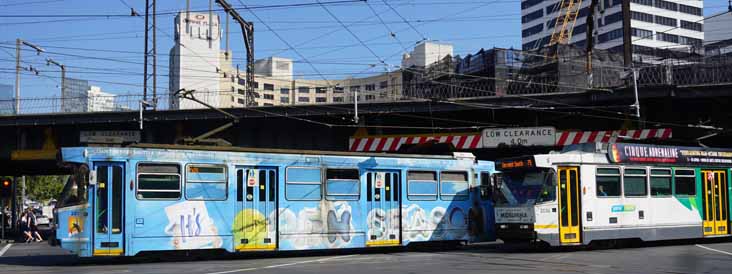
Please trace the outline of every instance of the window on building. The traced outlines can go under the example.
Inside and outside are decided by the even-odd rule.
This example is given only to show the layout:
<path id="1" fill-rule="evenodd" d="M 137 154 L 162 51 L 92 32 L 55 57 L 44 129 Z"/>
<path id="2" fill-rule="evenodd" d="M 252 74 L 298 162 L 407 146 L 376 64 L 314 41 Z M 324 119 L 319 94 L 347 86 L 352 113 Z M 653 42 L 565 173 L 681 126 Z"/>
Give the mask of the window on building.
<path id="1" fill-rule="evenodd" d="M 327 200 L 358 200 L 360 193 L 360 184 L 359 169 L 326 169 L 326 186 L 325 191 Z"/>
<path id="2" fill-rule="evenodd" d="M 310 87 L 298 87 L 298 93 L 310 93 Z"/>
<path id="3" fill-rule="evenodd" d="M 290 89 L 288 88 L 281 88 L 280 90 L 280 94 L 287 95 L 289 95 L 290 91 Z"/>
<path id="4" fill-rule="evenodd" d="M 191 200 L 226 200 L 227 196 L 227 177 L 226 166 L 222 165 L 216 165 L 192 164 L 187 166 L 185 193 L 186 199 Z"/>
<path id="5" fill-rule="evenodd" d="M 659 32 L 657 32 L 656 35 L 656 40 L 669 42 L 674 43 L 679 43 L 679 36 L 677 35 L 670 34 Z"/>
<path id="6" fill-rule="evenodd" d="M 545 0 L 525 0 L 521 2 L 521 6 L 522 10 L 534 6 L 543 2 Z"/>
<path id="7" fill-rule="evenodd" d="M 638 37 L 644 39 L 653 39 L 653 31 L 643 29 L 635 28 L 631 28 L 631 35 L 635 37 Z"/>
<path id="8" fill-rule="evenodd" d="M 240 94 L 245 95 L 246 93 L 247 92 L 243 89 L 237 89 L 237 93 Z"/>
<path id="9" fill-rule="evenodd" d="M 645 22 L 653 23 L 654 21 L 654 16 L 650 14 L 640 12 L 632 11 L 631 12 L 631 19 Z"/>
<path id="10" fill-rule="evenodd" d="M 551 29 L 555 27 L 557 18 L 556 17 L 551 19 L 546 22 L 546 30 Z M 523 32 L 522 33 L 523 35 Z"/>
<path id="11" fill-rule="evenodd" d="M 365 90 L 368 91 L 373 91 L 377 88 L 375 88 L 375 84 L 366 84 L 364 87 Z"/>
<path id="12" fill-rule="evenodd" d="M 344 102 L 344 98 L 342 97 L 333 97 L 333 102 Z"/>
<path id="13" fill-rule="evenodd" d="M 523 16 L 522 17 L 522 23 L 527 23 L 540 18 L 545 14 L 543 14 L 544 10 L 542 9 L 540 9 L 525 15 Z"/>
<path id="14" fill-rule="evenodd" d="M 137 182 L 136 195 L 138 199 L 179 199 L 181 196 L 180 167 L 176 164 L 139 164 L 137 168 Z"/>
<path id="15" fill-rule="evenodd" d="M 321 171 L 319 168 L 293 167 L 288 167 L 286 170 L 286 179 L 285 196 L 287 200 L 321 200 L 322 195 L 321 192 Z"/>
<path id="16" fill-rule="evenodd" d="M 550 5 L 545 8 L 545 13 L 548 15 L 552 13 L 558 12 L 560 10 L 558 9 L 560 4 L 558 1 L 557 3 Z"/>
<path id="17" fill-rule="evenodd" d="M 526 29 L 522 30 L 522 37 L 527 37 L 535 34 L 540 33 L 543 31 L 544 26 L 543 24 L 539 24 L 534 26 L 533 26 Z"/>
<path id="18" fill-rule="evenodd" d="M 672 18 L 661 16 L 656 15 L 654 18 L 655 18 L 655 23 L 667 26 L 676 27 L 677 27 L 677 20 L 674 18 Z"/>
<path id="19" fill-rule="evenodd" d="M 355 91 L 359 91 L 360 90 L 360 86 L 350 86 L 350 90 L 351 92 Z"/>
<path id="20" fill-rule="evenodd" d="M 703 15 L 702 8 L 695 7 L 681 4 L 679 4 L 679 10 L 680 12 L 694 15 L 701 16 Z"/>
<path id="21" fill-rule="evenodd" d="M 274 106 L 274 104 L 270 103 L 263 103 L 263 106 Z"/>
<path id="22" fill-rule="evenodd" d="M 672 178 L 670 169 L 651 169 L 651 176 L 650 180 L 651 196 L 668 196 L 672 194 Z"/>
<path id="23" fill-rule="evenodd" d="M 315 90 L 316 93 L 321 94 L 327 93 L 327 88 L 325 87 L 316 87 Z"/>
<path id="24" fill-rule="evenodd" d="M 246 83 L 245 79 L 243 79 L 239 78 L 238 80 L 238 84 L 244 86 L 246 85 Z"/>
<path id="25" fill-rule="evenodd" d="M 619 197 L 621 188 L 620 184 L 621 180 L 620 176 L 620 172 L 618 168 L 596 168 L 596 197 Z"/>
<path id="26" fill-rule="evenodd" d="M 696 195 L 696 179 L 695 170 L 691 169 L 676 169 L 674 175 L 674 191 L 675 195 L 685 195 L 692 196 Z"/>
<path id="27" fill-rule="evenodd" d="M 267 83 L 263 84 L 263 89 L 266 91 L 274 91 L 274 85 L 272 84 L 265 84 Z"/>
<path id="28" fill-rule="evenodd" d="M 274 100 L 274 95 L 272 94 L 265 94 L 264 93 L 263 98 L 269 100 Z"/>
<path id="29" fill-rule="evenodd" d="M 641 5 L 649 6 L 653 6 L 653 0 L 631 0 L 631 3 L 633 3 Z"/>
<path id="30" fill-rule="evenodd" d="M 285 104 L 289 103 L 289 97 L 280 97 L 280 101 L 281 103 L 285 103 Z"/>
<path id="31" fill-rule="evenodd" d="M 310 101 L 309 97 L 298 97 L 298 102 L 310 102 Z"/>
<path id="32" fill-rule="evenodd" d="M 589 7 L 583 7 L 585 8 L 581 8 L 578 13 L 578 18 L 582 18 L 586 17 L 589 13 Z"/>
<path id="33" fill-rule="evenodd" d="M 699 23 L 682 20 L 681 19 L 680 24 L 681 28 L 690 30 L 701 31 L 699 32 L 703 31 L 703 24 Z"/>
<path id="34" fill-rule="evenodd" d="M 384 89 L 388 87 L 388 81 L 381 81 L 379 84 L 379 88 L 382 89 Z"/>
<path id="35" fill-rule="evenodd" d="M 598 38 L 598 43 L 603 43 L 617 39 L 622 38 L 623 36 L 623 29 L 619 28 L 599 35 Z"/>
<path id="36" fill-rule="evenodd" d="M 259 88 L 259 83 L 257 82 L 253 82 L 253 88 Z"/>
<path id="37" fill-rule="evenodd" d="M 624 196 L 629 197 L 641 197 L 647 195 L 647 182 L 646 169 L 625 168 L 623 175 L 623 184 Z"/>
<path id="38" fill-rule="evenodd" d="M 676 3 L 666 1 L 662 0 L 655 0 L 655 7 L 672 11 L 678 11 L 678 4 Z"/>
<path id="39" fill-rule="evenodd" d="M 409 200 L 437 200 L 437 188 L 438 184 L 436 172 L 432 171 L 409 171 L 407 176 L 407 191 Z"/>
<path id="40" fill-rule="evenodd" d="M 370 100 L 374 100 L 376 99 L 375 95 L 366 95 L 365 98 L 365 100 L 369 101 Z"/>
<path id="41" fill-rule="evenodd" d="M 695 47 L 701 47 L 702 45 L 702 40 L 700 39 L 683 36 L 679 36 L 679 44 L 692 46 Z"/>
<path id="42" fill-rule="evenodd" d="M 316 97 L 315 100 L 316 98 L 316 102 L 321 103 L 327 102 L 327 98 L 323 97 Z"/>
<path id="43" fill-rule="evenodd" d="M 339 86 L 338 86 L 334 88 L 334 93 L 342 93 L 344 92 L 344 88 Z"/>
<path id="44" fill-rule="evenodd" d="M 240 98 L 238 100 L 237 98 L 237 103 L 238 103 L 242 105 L 246 104 L 245 103 L 244 99 Z"/>
<path id="45" fill-rule="evenodd" d="M 582 25 L 575 26 L 573 30 L 573 35 L 582 34 L 582 33 L 586 33 L 587 28 L 586 24 L 580 24 Z"/>
<path id="46" fill-rule="evenodd" d="M 441 172 L 440 179 L 440 195 L 442 200 L 466 200 L 468 196 L 468 173 L 463 171 L 458 172 Z"/>
<path id="47" fill-rule="evenodd" d="M 623 18 L 622 11 L 617 12 L 606 16 L 605 15 L 604 24 L 607 25 L 613 24 L 613 23 L 622 21 Z"/>

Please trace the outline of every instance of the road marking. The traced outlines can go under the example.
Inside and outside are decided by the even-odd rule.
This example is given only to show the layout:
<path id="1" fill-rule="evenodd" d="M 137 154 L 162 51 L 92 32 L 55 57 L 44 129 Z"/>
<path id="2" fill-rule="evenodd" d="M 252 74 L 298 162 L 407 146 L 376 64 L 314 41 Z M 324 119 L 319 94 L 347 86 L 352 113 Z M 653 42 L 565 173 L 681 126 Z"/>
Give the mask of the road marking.
<path id="1" fill-rule="evenodd" d="M 696 246 L 701 248 L 716 252 L 732 256 L 732 253 L 730 252 L 728 252 L 707 247 L 703 246 L 699 244 L 696 244 Z"/>
<path id="2" fill-rule="evenodd" d="M 313 260 L 309 260 L 291 263 L 273 265 L 255 268 L 248 268 L 231 270 L 218 272 L 212 272 L 206 274 L 223 274 L 241 272 L 251 271 L 255 270 L 266 269 L 276 268 L 295 265 L 302 264 L 318 262 L 322 262 L 330 260 L 339 259 L 356 256 L 357 254 L 352 255 L 336 256 L 332 257 L 324 258 Z"/>
<path id="3" fill-rule="evenodd" d="M 4 255 L 7 250 L 12 246 L 12 244 L 8 244 L 1 250 L 0 251 L 0 257 Z"/>

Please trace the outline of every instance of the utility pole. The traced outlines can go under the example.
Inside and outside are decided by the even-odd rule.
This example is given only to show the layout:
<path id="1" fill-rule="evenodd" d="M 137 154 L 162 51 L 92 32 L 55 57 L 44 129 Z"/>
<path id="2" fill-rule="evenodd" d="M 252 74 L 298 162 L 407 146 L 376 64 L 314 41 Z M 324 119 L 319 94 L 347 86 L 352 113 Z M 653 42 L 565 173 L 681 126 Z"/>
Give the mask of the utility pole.
<path id="1" fill-rule="evenodd" d="M 252 22 L 245 21 L 233 7 L 229 3 L 224 0 L 215 0 L 222 7 L 227 14 L 231 15 L 233 20 L 237 21 L 241 27 L 247 54 L 246 81 L 246 89 L 245 100 L 246 106 L 252 105 L 256 105 L 254 94 L 254 27 Z"/>
<path id="2" fill-rule="evenodd" d="M 156 34 L 156 0 L 146 0 L 145 19 L 145 23 L 144 64 L 143 100 L 148 101 L 147 94 L 148 96 L 148 80 L 152 77 L 152 101 L 156 100 Z M 150 56 L 152 59 L 152 72 L 148 73 L 149 61 Z M 152 9 L 152 25 L 150 25 L 150 9 Z M 152 31 L 152 41 L 149 40 L 149 31 Z M 152 104 L 154 109 L 156 104 Z M 151 45 L 149 45 L 151 41 Z"/>
<path id="3" fill-rule="evenodd" d="M 61 107 L 60 112 L 64 112 L 65 110 L 64 105 L 65 107 L 65 100 L 66 96 L 65 87 L 65 72 L 66 74 L 65 66 L 55 61 L 50 58 L 47 58 L 47 65 L 49 65 L 53 64 L 61 68 Z"/>
<path id="4" fill-rule="evenodd" d="M 634 88 L 634 93 L 635 101 L 633 105 L 631 106 L 635 108 L 636 112 L 635 116 L 639 119 L 639 124 L 640 122 L 640 106 L 639 102 L 638 85 L 637 81 L 638 73 L 637 69 L 633 66 L 631 68 L 633 74 Z"/>
<path id="5" fill-rule="evenodd" d="M 22 40 L 18 38 L 16 40 L 16 72 L 15 95 L 15 113 L 17 116 L 20 112 L 20 72 L 21 68 L 20 63 L 21 57 L 21 53 L 20 49 L 21 45 L 25 45 L 35 49 L 38 55 L 42 52 L 45 52 L 42 48 L 38 46 Z"/>

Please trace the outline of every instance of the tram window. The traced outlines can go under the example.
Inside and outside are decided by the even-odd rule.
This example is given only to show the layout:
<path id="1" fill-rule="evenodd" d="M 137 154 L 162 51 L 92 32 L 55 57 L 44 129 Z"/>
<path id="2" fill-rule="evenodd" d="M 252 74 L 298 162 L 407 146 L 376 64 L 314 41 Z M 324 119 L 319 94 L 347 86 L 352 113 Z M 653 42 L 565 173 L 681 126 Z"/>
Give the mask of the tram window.
<path id="1" fill-rule="evenodd" d="M 192 164 L 187 166 L 185 193 L 186 199 L 191 200 L 227 200 L 227 177 L 226 166 L 222 165 L 196 165 Z"/>
<path id="2" fill-rule="evenodd" d="M 137 170 L 137 190 L 136 195 L 138 199 L 179 199 L 181 195 L 180 168 L 177 164 L 139 164 Z"/>
<path id="3" fill-rule="evenodd" d="M 625 168 L 623 176 L 623 184 L 624 196 L 629 197 L 640 197 L 647 196 L 647 184 L 646 169 L 635 169 Z"/>
<path id="4" fill-rule="evenodd" d="M 358 169 L 326 169 L 326 200 L 359 200 L 360 188 L 359 173 Z"/>
<path id="5" fill-rule="evenodd" d="M 407 192 L 409 200 L 437 200 L 437 176 L 436 172 L 432 171 L 409 171 L 408 174 Z"/>
<path id="6" fill-rule="evenodd" d="M 441 172 L 440 180 L 441 190 L 441 200 L 466 200 L 468 196 L 468 172 Z"/>
<path id="7" fill-rule="evenodd" d="M 690 169 L 676 169 L 674 175 L 674 185 L 675 195 L 687 195 L 692 196 L 696 195 L 696 178 L 695 171 Z"/>
<path id="8" fill-rule="evenodd" d="M 479 188 L 480 194 L 481 199 L 485 201 L 486 200 L 490 200 L 492 196 L 491 176 L 489 172 L 485 172 L 481 173 L 481 181 L 480 179 L 481 184 Z"/>
<path id="9" fill-rule="evenodd" d="M 316 201 L 322 199 L 321 180 L 321 170 L 318 168 L 296 167 L 289 167 L 286 171 L 286 183 L 285 196 L 287 200 Z"/>
<path id="10" fill-rule="evenodd" d="M 672 186 L 671 169 L 651 169 L 651 176 L 650 180 L 651 196 L 668 196 L 672 194 Z"/>
<path id="11" fill-rule="evenodd" d="M 621 181 L 620 176 L 620 172 L 618 168 L 597 168 L 596 173 L 596 197 L 620 197 L 620 183 Z"/>

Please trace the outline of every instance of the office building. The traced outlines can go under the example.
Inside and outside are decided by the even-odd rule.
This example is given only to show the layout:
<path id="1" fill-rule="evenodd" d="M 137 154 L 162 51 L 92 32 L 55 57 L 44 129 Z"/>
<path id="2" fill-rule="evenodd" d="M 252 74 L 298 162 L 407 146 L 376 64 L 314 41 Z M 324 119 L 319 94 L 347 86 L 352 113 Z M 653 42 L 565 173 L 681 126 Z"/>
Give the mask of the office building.
<path id="1" fill-rule="evenodd" d="M 722 12 L 724 13 L 714 15 L 705 20 L 705 41 L 704 39 L 705 53 L 708 56 L 732 56 L 732 31 L 729 30 L 732 28 L 732 13 L 728 12 Z"/>
<path id="2" fill-rule="evenodd" d="M 10 115 L 15 114 L 15 104 L 14 100 L 15 96 L 14 86 L 4 84 L 0 84 L 0 115 Z"/>
<path id="3" fill-rule="evenodd" d="M 409 53 L 404 55 L 401 63 L 402 68 L 419 67 L 426 67 L 441 60 L 446 56 L 453 56 L 453 46 L 450 44 L 433 42 L 429 41 L 425 41 L 416 45 L 414 49 Z"/>
<path id="4" fill-rule="evenodd" d="M 703 0 L 630 0 L 629 7 L 627 11 L 634 60 L 653 63 L 669 58 L 670 52 L 679 52 L 700 53 L 704 37 L 703 24 Z M 522 44 L 522 50 L 534 50 L 549 44 L 556 22 L 556 18 L 562 14 L 559 7 L 561 0 L 524 0 L 521 2 Z M 594 14 L 595 22 L 589 23 L 594 25 L 593 37 L 595 48 L 607 49 L 613 52 L 623 52 L 624 46 L 624 9 L 622 4 L 623 0 L 599 0 Z M 570 43 L 581 47 L 585 47 L 587 32 L 587 18 L 591 1 L 586 0 L 581 2 L 577 19 L 572 32 Z"/>
<path id="5" fill-rule="evenodd" d="M 169 68 L 169 90 L 173 93 L 181 89 L 194 90 L 196 98 L 212 105 L 217 105 L 220 100 L 220 70 L 219 57 L 221 53 L 220 48 L 220 18 L 216 15 L 210 18 L 208 13 L 181 12 L 174 18 L 175 45 L 170 49 Z M 194 101 L 177 98 L 171 94 L 169 98 L 169 105 L 171 109 L 194 109 L 206 107 Z"/>

